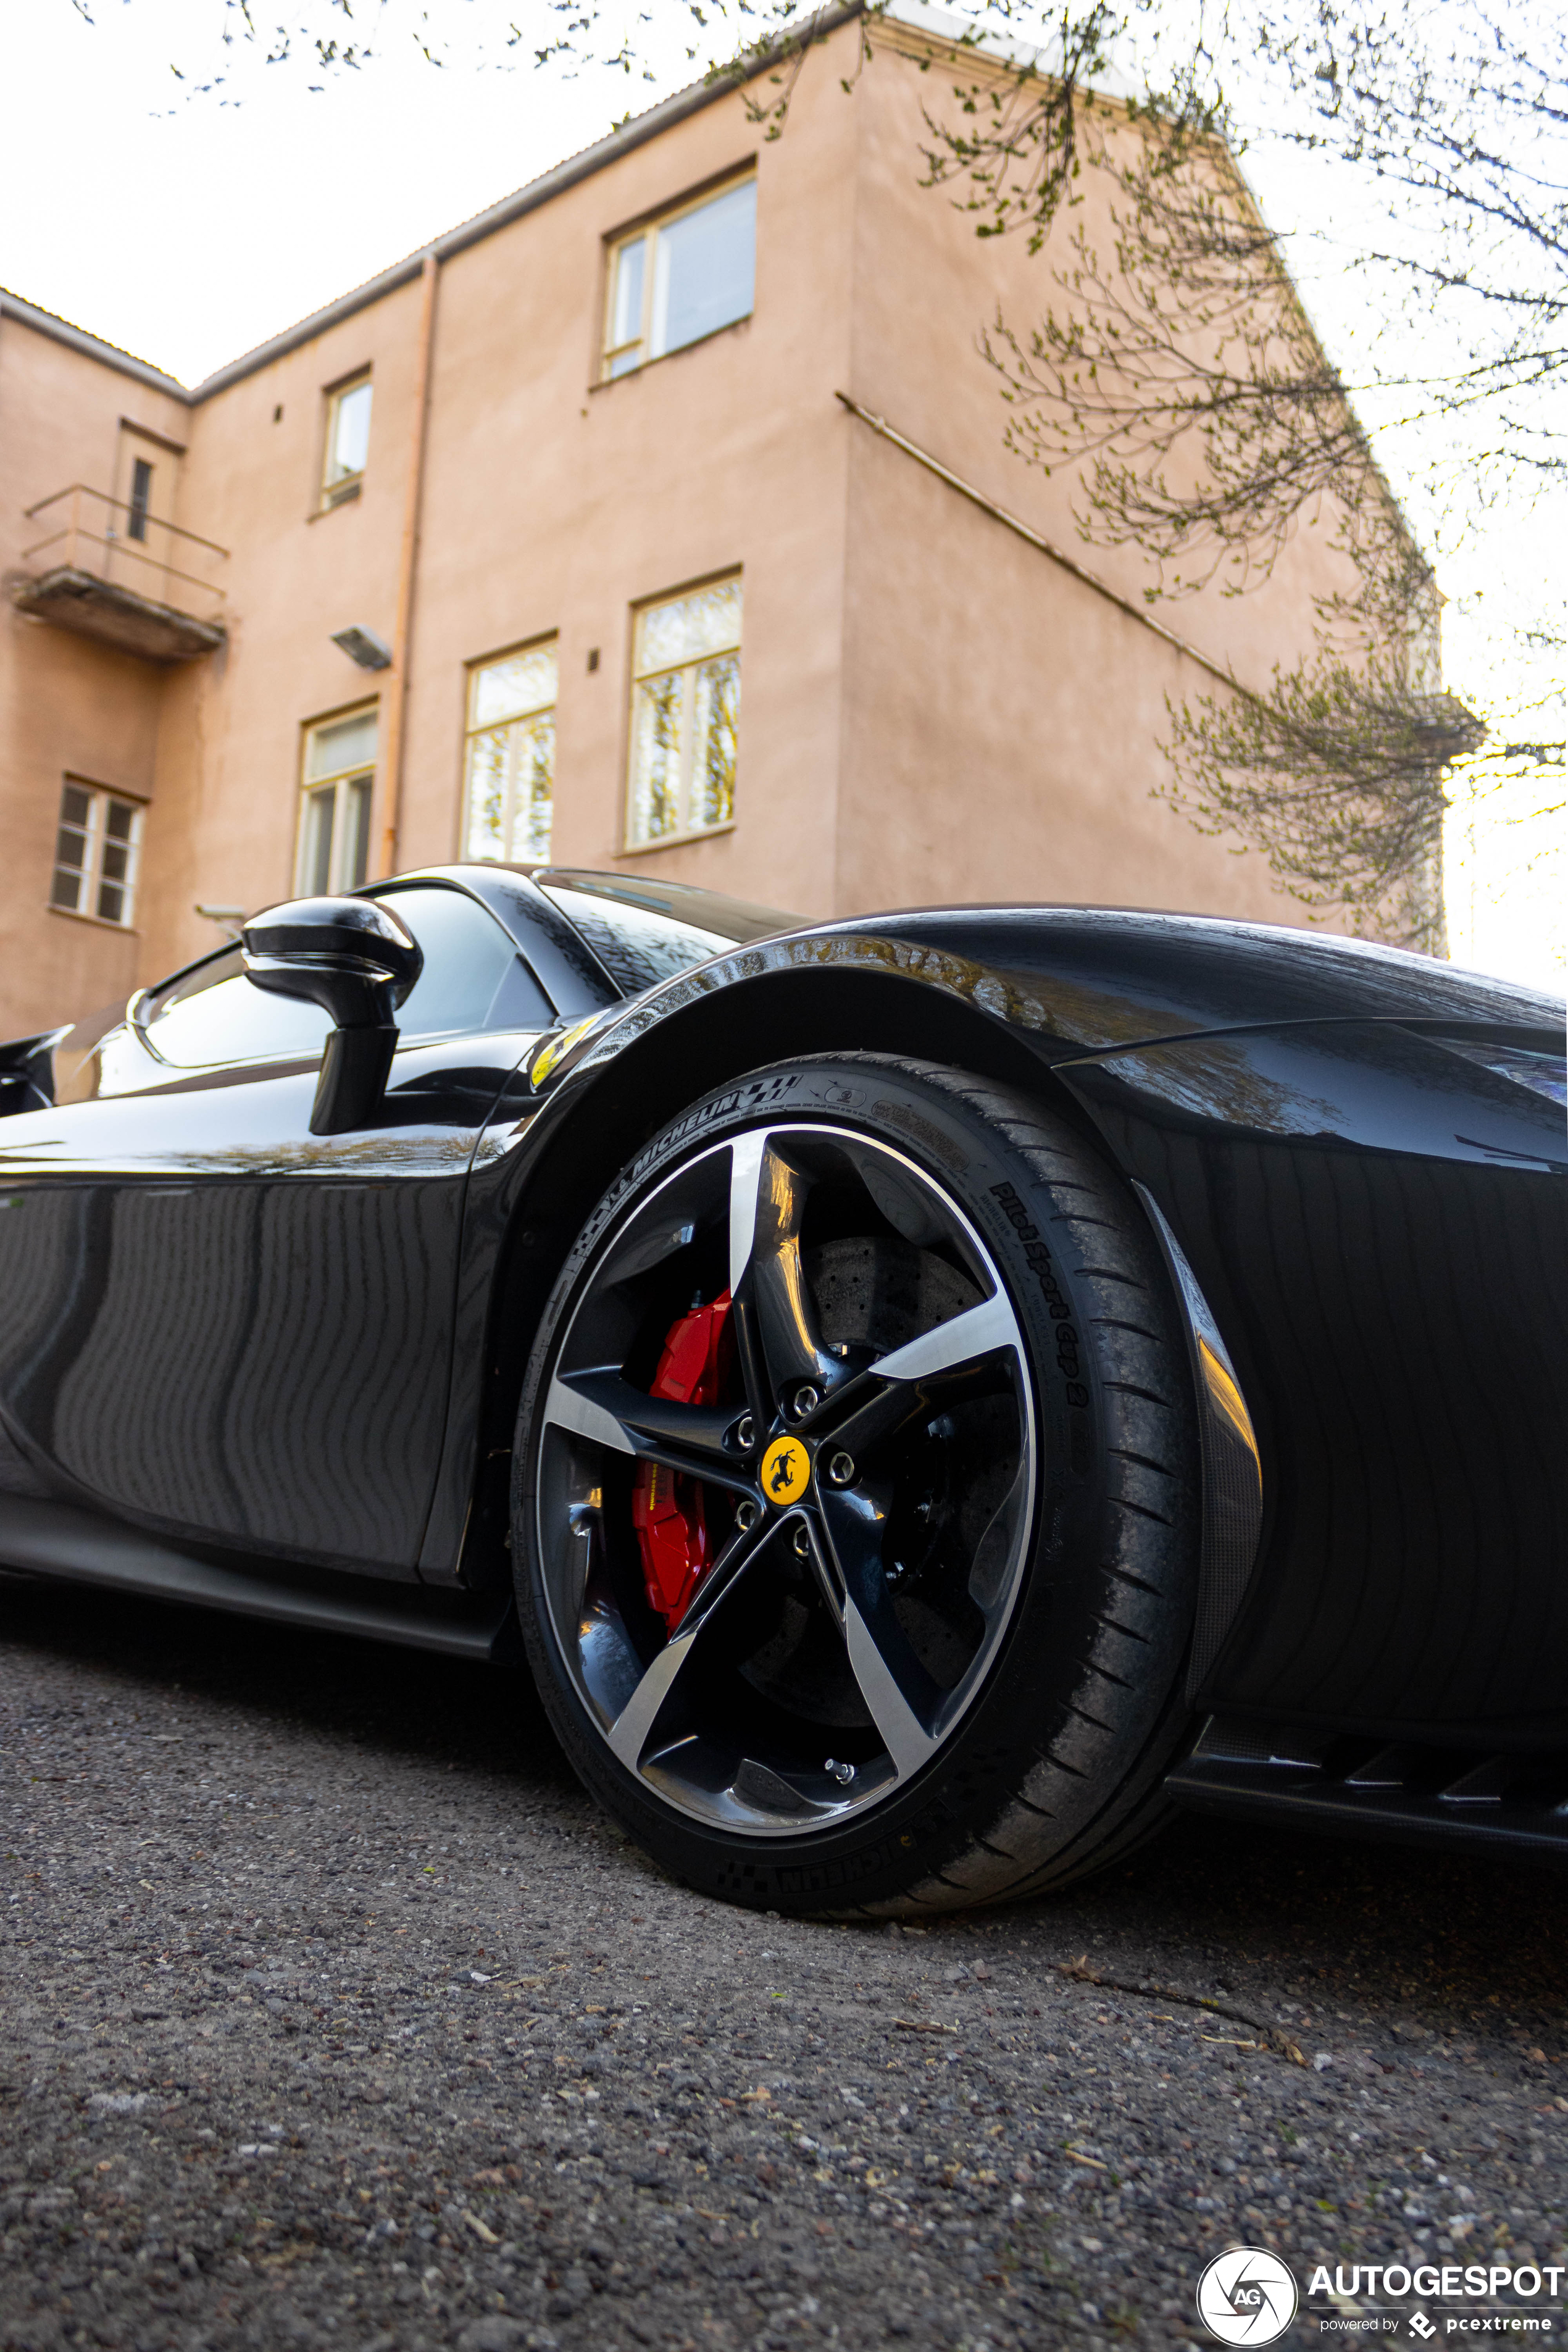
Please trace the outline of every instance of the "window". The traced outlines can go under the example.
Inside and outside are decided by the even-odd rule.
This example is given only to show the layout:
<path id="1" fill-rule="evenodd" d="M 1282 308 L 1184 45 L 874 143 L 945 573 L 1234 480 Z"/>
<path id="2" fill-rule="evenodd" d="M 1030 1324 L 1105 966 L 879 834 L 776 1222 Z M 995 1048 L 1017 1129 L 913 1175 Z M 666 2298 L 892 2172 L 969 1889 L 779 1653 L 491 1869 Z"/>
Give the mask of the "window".
<path id="1" fill-rule="evenodd" d="M 132 923 L 142 816 L 142 805 L 68 777 L 62 790 L 50 903 L 53 907 L 124 927 Z"/>
<path id="2" fill-rule="evenodd" d="M 313 1003 L 261 991 L 245 976 L 240 950 L 237 946 L 221 952 L 162 989 L 139 1016 L 152 1045 L 163 1061 L 178 1067 L 198 1067 L 268 1059 L 313 1059 L 321 1055 L 331 1024 L 326 1011 Z"/>
<path id="3" fill-rule="evenodd" d="M 610 254 L 604 360 L 605 378 L 615 378 L 751 314 L 754 304 L 755 178 L 750 178 L 617 242 Z"/>
<path id="4" fill-rule="evenodd" d="M 688 886 L 647 885 L 560 870 L 535 878 L 584 937 L 624 995 L 632 996 L 739 943 L 797 928 L 800 918 Z"/>
<path id="5" fill-rule="evenodd" d="M 420 978 L 395 1016 L 402 1041 L 496 1029 L 543 1030 L 554 1017 L 552 1008 L 505 931 L 484 908 L 458 890 L 421 886 L 388 893 L 385 899 L 420 944 L 426 960 Z M 141 1016 L 150 1044 L 163 1061 L 183 1068 L 278 1059 L 310 1059 L 320 1055 L 331 1024 L 324 1010 L 313 1003 L 261 991 L 245 977 L 239 948 L 231 948 L 177 977 L 153 996 Z"/>
<path id="6" fill-rule="evenodd" d="M 732 822 L 740 698 L 741 581 L 735 578 L 640 610 L 636 620 L 627 846 L 641 846 L 717 829 Z"/>
<path id="7" fill-rule="evenodd" d="M 395 1017 L 405 1040 L 506 1028 L 545 1028 L 555 1015 L 509 935 L 487 910 L 460 891 L 437 886 L 417 886 L 388 892 L 383 900 L 407 927 L 424 951 L 425 963 L 419 979 Z"/>
<path id="8" fill-rule="evenodd" d="M 137 457 L 133 461 L 126 536 L 133 540 L 146 541 L 153 470 L 152 462 Z"/>
<path id="9" fill-rule="evenodd" d="M 481 860 L 528 862 L 548 858 L 551 840 L 558 662 L 553 639 L 474 667 L 470 669 L 465 780 L 465 856 Z"/>
<path id="10" fill-rule="evenodd" d="M 366 465 L 374 387 L 368 376 L 330 394 L 322 492 L 323 504 L 331 508 L 356 493 Z"/>
<path id="11" fill-rule="evenodd" d="M 295 886 L 300 896 L 331 894 L 353 889 L 364 882 L 368 871 L 371 803 L 377 744 L 378 710 L 373 706 L 344 718 L 310 727 L 306 732 L 302 806 Z"/>

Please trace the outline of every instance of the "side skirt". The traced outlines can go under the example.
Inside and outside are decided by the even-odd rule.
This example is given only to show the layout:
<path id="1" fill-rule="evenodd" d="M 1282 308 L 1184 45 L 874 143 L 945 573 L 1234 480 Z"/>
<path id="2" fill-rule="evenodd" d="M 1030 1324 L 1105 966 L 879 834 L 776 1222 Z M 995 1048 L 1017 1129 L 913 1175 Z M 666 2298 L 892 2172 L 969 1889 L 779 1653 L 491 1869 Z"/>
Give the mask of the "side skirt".
<path id="1" fill-rule="evenodd" d="M 1332 1737 L 1211 1717 L 1189 1757 L 1166 1777 L 1165 1792 L 1186 1809 L 1316 1830 L 1475 1849 L 1506 1847 L 1543 1859 L 1568 1862 L 1568 1752 L 1525 1755 L 1417 1744 L 1388 1744 L 1368 1738 Z"/>
<path id="2" fill-rule="evenodd" d="M 6 1496 L 0 1503 L 0 1564 L 45 1577 L 220 1610 L 325 1633 L 353 1635 L 482 1663 L 510 1663 L 521 1655 L 510 1593 L 475 1595 L 425 1592 L 404 1585 L 384 1587 L 374 1600 L 365 1595 L 362 1580 L 301 1571 L 265 1575 L 191 1557 L 151 1537 L 72 1506 Z"/>

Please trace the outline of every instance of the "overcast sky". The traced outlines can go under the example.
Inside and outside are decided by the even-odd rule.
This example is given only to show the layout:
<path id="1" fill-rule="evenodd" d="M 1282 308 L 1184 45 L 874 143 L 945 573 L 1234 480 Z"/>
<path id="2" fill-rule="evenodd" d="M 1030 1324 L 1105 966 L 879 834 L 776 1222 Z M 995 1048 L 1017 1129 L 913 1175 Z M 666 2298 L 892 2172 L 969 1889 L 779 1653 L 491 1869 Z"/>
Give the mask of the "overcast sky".
<path id="1" fill-rule="evenodd" d="M 687 81 L 684 0 L 655 0 L 657 85 L 620 74 L 504 69 L 494 35 L 521 12 L 500 0 L 444 0 L 432 13 L 479 38 L 443 69 L 424 62 L 404 26 L 366 70 L 325 79 L 217 46 L 223 0 L 89 0 L 91 22 L 68 0 L 10 0 L 0 13 L 0 58 L 8 100 L 0 159 L 0 283 L 192 383 L 605 133 L 614 121 Z M 1522 654 L 1520 633 L 1533 622 L 1562 627 L 1568 601 L 1568 497 L 1503 510 L 1470 545 L 1440 551 L 1448 680 L 1509 736 L 1568 733 L 1558 664 Z M 1535 797 L 1524 790 L 1451 821 L 1447 851 L 1449 913 L 1455 959 L 1562 990 L 1568 885 L 1563 821 L 1511 822 Z M 1352 373 L 1366 297 L 1344 278 L 1331 239 L 1350 192 L 1264 145 L 1250 152 L 1247 166 L 1274 226 L 1299 232 L 1290 256 L 1326 341 Z M 1414 470 L 1404 479 L 1394 478 L 1429 543 L 1439 531 Z M 230 73 L 222 88 L 193 97 L 190 84 L 215 64 Z M 1521 718 L 1519 709 L 1544 692 L 1548 706 Z"/>

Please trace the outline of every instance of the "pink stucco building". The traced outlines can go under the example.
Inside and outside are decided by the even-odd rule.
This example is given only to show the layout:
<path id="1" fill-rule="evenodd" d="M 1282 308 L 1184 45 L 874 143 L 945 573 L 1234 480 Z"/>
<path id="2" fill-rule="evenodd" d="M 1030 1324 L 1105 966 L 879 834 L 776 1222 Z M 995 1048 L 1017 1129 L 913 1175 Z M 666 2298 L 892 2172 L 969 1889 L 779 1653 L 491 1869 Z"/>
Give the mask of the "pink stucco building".
<path id="1" fill-rule="evenodd" d="M 766 140 L 738 87 L 705 87 L 671 100 L 193 389 L 7 294 L 0 312 L 0 1034 L 89 1010 L 218 943 L 223 911 L 468 853 L 653 871 L 810 914 L 940 899 L 1092 900 L 1301 921 L 1259 857 L 1205 836 L 1158 800 L 1168 699 L 1213 689 L 1215 670 L 1261 681 L 1305 649 L 1327 559 L 1306 534 L 1251 596 L 1197 595 L 1174 616 L 1184 647 L 1146 618 L 1138 552 L 1079 548 L 1068 481 L 1022 466 L 1003 448 L 1005 415 L 976 336 L 998 310 L 1023 322 L 1049 299 L 1045 264 L 1019 239 L 982 241 L 947 194 L 921 186 L 922 112 L 955 78 L 933 37 L 886 20 L 870 32 L 848 17 L 805 63 L 783 138 Z"/>

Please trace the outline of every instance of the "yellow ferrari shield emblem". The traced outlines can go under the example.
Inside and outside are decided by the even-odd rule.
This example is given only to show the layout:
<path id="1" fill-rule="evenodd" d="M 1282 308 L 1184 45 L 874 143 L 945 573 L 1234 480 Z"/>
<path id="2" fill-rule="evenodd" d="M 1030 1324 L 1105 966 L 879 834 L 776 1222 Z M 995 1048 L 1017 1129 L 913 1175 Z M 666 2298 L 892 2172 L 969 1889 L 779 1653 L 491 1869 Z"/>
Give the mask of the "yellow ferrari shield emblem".
<path id="1" fill-rule="evenodd" d="M 805 1444 L 796 1438 L 779 1437 L 769 1445 L 763 1458 L 762 1481 L 763 1494 L 772 1504 L 783 1507 L 797 1502 L 810 1483 L 810 1460 Z"/>

